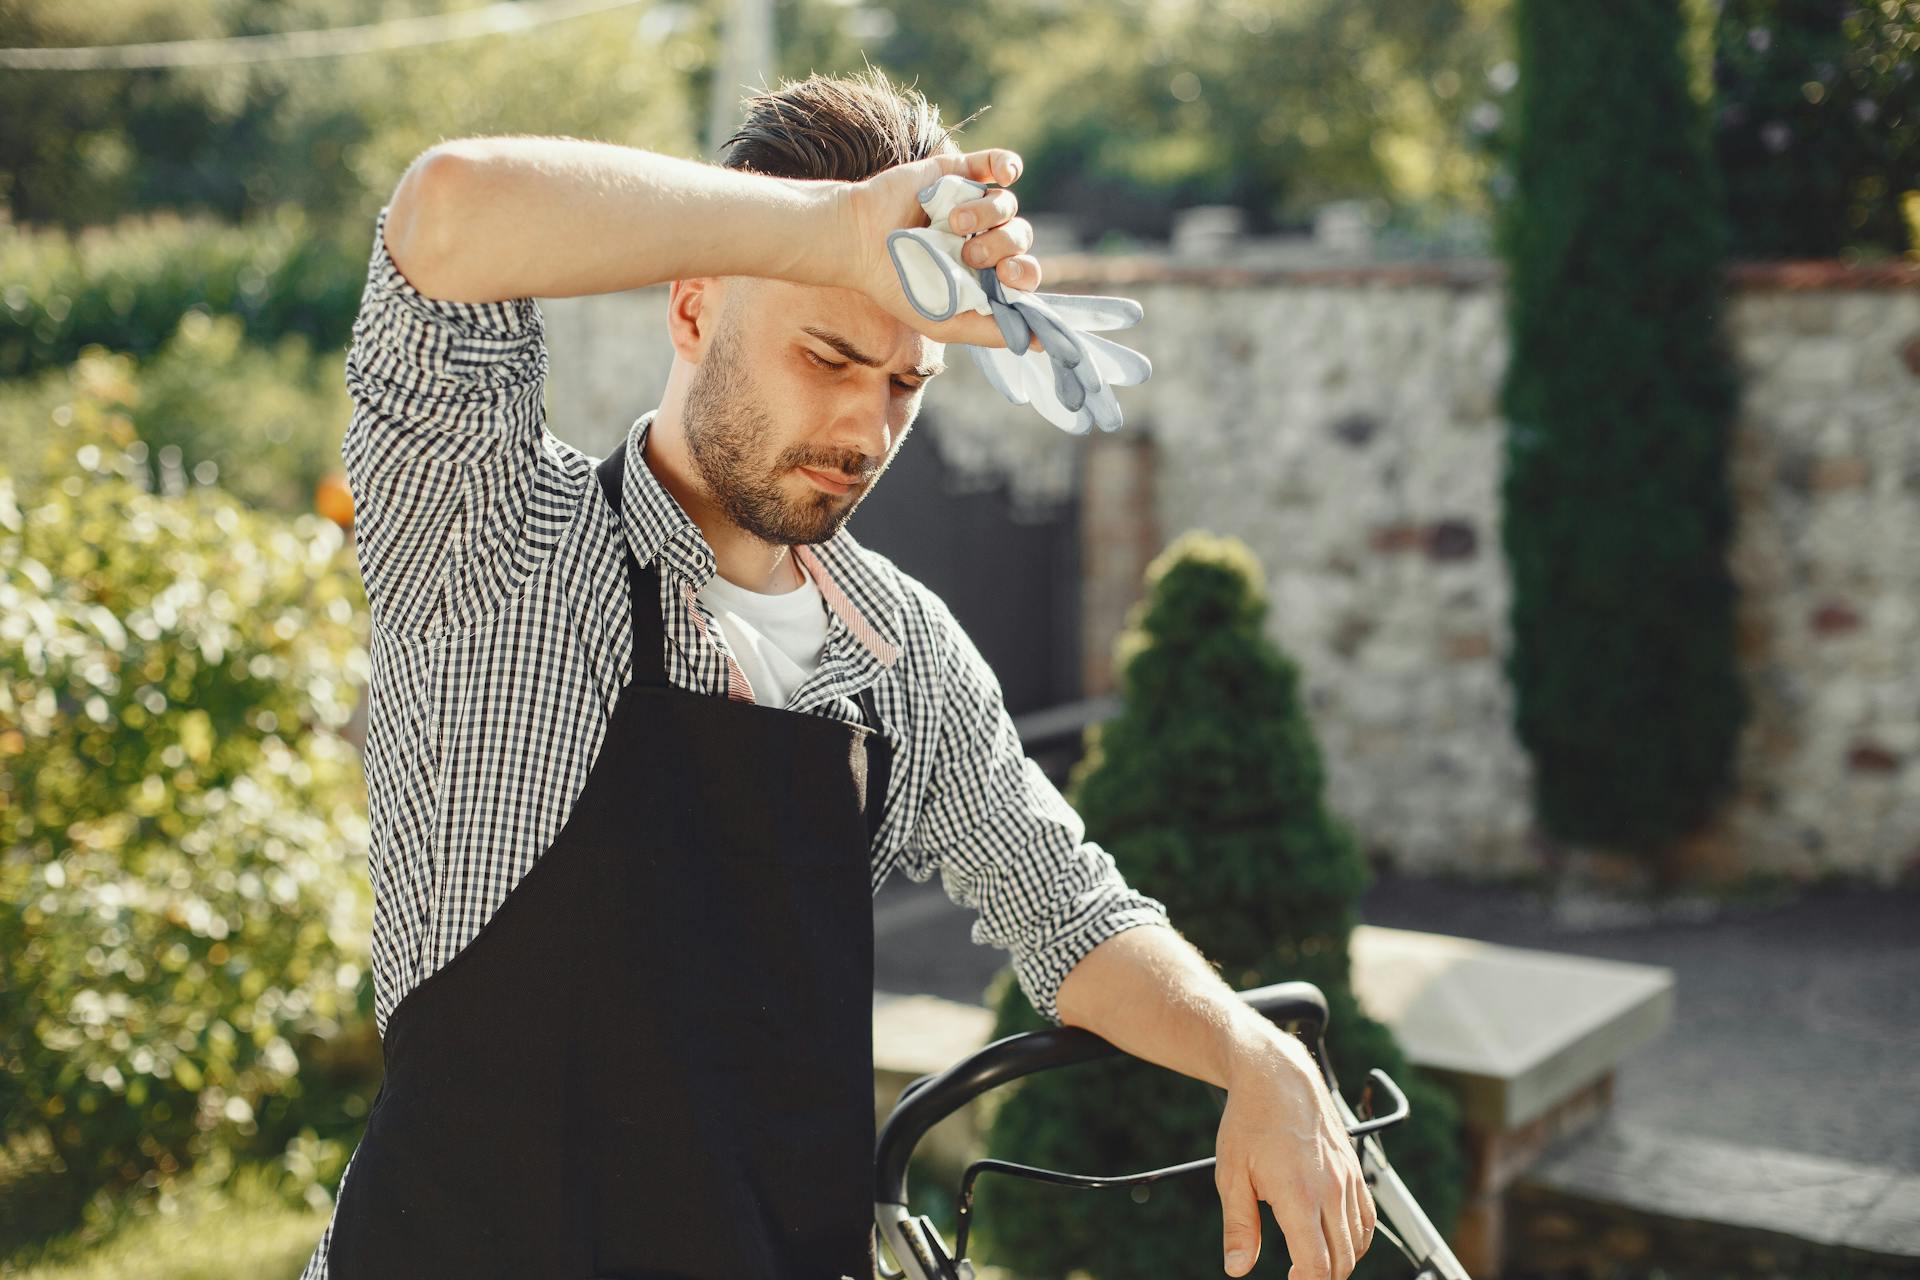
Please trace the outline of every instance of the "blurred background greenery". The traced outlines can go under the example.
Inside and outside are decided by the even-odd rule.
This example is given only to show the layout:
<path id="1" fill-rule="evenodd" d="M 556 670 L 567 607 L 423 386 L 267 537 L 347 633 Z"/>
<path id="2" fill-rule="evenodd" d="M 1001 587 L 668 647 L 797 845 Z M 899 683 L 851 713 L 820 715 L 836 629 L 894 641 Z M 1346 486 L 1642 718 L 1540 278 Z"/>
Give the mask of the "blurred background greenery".
<path id="1" fill-rule="evenodd" d="M 444 137 L 510 132 L 580 136 L 701 157 L 725 2 L 662 0 L 496 35 L 340 56 L 164 69 L 0 70 L 0 1079 L 0 1271 L 42 1276 L 120 1274 L 98 1249 L 146 1257 L 143 1276 L 292 1274 L 307 1255 L 379 1074 L 364 933 L 369 916 L 363 783 L 352 744 L 364 620 L 337 460 L 348 412 L 340 365 L 364 278 L 374 215 L 414 156 Z M 1252 231 L 1303 228 L 1329 201 L 1366 200 L 1409 254 L 1483 246 L 1513 183 L 1508 171 L 1516 80 L 1510 0 L 976 0 L 777 0 L 778 75 L 856 69 L 865 59 L 925 91 L 953 121 L 985 108 L 961 140 L 1024 153 L 1023 212 L 1076 215 L 1107 233 L 1095 249 L 1166 237 L 1176 212 L 1201 203 L 1240 206 Z M 1920 213 L 1920 4 L 1883 0 L 1690 0 L 1688 53 L 1725 181 L 1725 210 L 1737 256 L 1882 258 L 1915 253 Z M 349 27 L 483 7 L 463 0 L 0 0 L 0 49 L 114 45 Z M 156 1210 L 207 1204 L 206 1254 L 154 1244 Z M 261 1204 L 301 1216 L 261 1226 Z"/>

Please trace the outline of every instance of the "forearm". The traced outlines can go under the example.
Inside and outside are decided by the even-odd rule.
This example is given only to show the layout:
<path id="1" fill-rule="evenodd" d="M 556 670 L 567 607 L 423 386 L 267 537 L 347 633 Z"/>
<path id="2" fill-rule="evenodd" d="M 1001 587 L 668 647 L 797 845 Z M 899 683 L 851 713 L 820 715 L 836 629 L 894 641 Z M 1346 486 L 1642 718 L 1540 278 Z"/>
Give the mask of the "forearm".
<path id="1" fill-rule="evenodd" d="M 558 297 L 610 292 L 695 276 L 750 275 L 829 285 L 835 220 L 831 190 L 840 184 L 774 178 L 613 144 L 566 138 L 512 136 L 462 139 L 437 144 L 414 162 L 395 193 L 389 220 L 389 248 L 416 288 L 431 296 L 457 301 L 494 301 L 518 297 Z"/>
<path id="2" fill-rule="evenodd" d="M 1055 1002 L 1063 1023 L 1089 1029 L 1125 1052 L 1219 1087 L 1228 1087 L 1235 1066 L 1279 1052 L 1310 1074 L 1312 1058 L 1300 1043 L 1246 1005 L 1197 950 L 1171 927 L 1141 924 L 1103 940 L 1078 962 L 1059 988 Z"/>

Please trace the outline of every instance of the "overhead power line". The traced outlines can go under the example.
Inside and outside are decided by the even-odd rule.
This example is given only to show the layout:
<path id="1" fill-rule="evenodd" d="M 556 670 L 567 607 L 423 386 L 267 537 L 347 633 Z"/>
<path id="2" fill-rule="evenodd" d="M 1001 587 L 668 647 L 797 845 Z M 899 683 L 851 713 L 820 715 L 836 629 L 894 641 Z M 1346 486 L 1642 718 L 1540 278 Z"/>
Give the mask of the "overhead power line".
<path id="1" fill-rule="evenodd" d="M 405 49 L 490 35 L 521 32 L 596 13 L 650 3 L 654 0 L 506 0 L 477 9 L 332 29 L 92 47 L 0 49 L 0 68 L 39 70 L 145 69 L 234 65 Z"/>

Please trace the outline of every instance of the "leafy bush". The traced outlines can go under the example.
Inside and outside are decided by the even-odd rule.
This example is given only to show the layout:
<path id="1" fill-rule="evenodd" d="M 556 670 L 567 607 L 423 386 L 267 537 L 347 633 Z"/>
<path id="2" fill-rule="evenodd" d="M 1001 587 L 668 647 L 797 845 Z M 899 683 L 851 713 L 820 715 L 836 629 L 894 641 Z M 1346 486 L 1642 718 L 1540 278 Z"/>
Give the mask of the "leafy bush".
<path id="1" fill-rule="evenodd" d="M 89 347 L 72 366 L 0 387 L 0 453 L 13 461 L 16 478 L 24 482 L 36 473 L 43 440 L 62 438 L 81 400 L 127 418 L 138 441 L 163 471 L 163 487 L 178 487 L 190 476 L 213 482 L 248 504 L 293 514 L 313 511 L 317 482 L 339 468 L 340 443 L 351 412 L 340 351 L 313 356 L 304 337 L 289 333 L 270 349 L 246 343 L 240 318 L 189 310 L 158 352 L 142 366 L 130 354 Z M 70 469 L 70 450 L 55 465 Z"/>
<path id="2" fill-rule="evenodd" d="M 235 315 L 248 340 L 269 346 L 288 334 L 303 334 L 317 349 L 345 348 L 363 289 L 372 225 L 336 235 L 322 234 L 298 208 L 283 205 L 272 217 L 239 227 L 163 213 L 72 234 L 51 230 L 13 232 L 0 240 L 0 380 L 71 364 L 86 346 L 95 345 L 144 357 L 156 352 L 190 310 Z"/>
<path id="3" fill-rule="evenodd" d="M 27 480 L 0 479 L 0 940 L 0 1235 L 15 1241 L 68 1227 L 92 1195 L 173 1194 L 185 1180 L 247 1160 L 278 1161 L 290 1196 L 339 1171 L 341 1137 L 365 1117 L 367 1082 L 316 1051 L 364 1040 L 371 1022 L 364 791 L 357 756 L 342 736 L 366 662 L 358 640 L 362 590 L 340 530 L 313 515 L 290 519 L 251 512 L 214 487 L 192 484 L 175 497 L 149 492 L 144 454 L 117 397 L 83 389 L 38 443 L 47 456 Z"/>
<path id="4" fill-rule="evenodd" d="M 1411 1070 L 1385 1027 L 1362 1014 L 1351 992 L 1347 945 L 1367 875 L 1350 831 L 1325 808 L 1323 765 L 1301 700 L 1296 668 L 1261 632 L 1266 609 L 1257 562 L 1242 542 L 1191 532 L 1174 541 L 1148 569 L 1148 590 L 1118 648 L 1125 702 L 1120 716 L 1090 732 L 1089 753 L 1073 774 L 1073 804 L 1132 885 L 1166 903 L 1172 921 L 1205 952 L 1237 990 L 1298 978 L 1316 983 L 1330 999 L 1329 1048 L 1344 1091 L 1355 1104 L 1368 1068 L 1382 1067 L 1406 1088 L 1414 1114 L 1386 1138 L 1394 1164 L 1441 1230 L 1451 1229 L 1463 1197 L 1457 1106 L 1444 1088 Z M 995 1157 L 1086 1174 L 1135 1172 L 1211 1155 L 1225 1094 L 1208 1083 L 1120 1056 L 1028 1078 L 1005 1092 L 988 1132 L 988 1147 Z M 1154 1186 L 1143 1203 L 1116 1193 L 1052 1188 L 1002 1177 L 980 1181 L 978 1226 L 983 1258 L 1028 1275 L 1062 1276 L 1081 1269 L 1102 1280 L 1195 1274 L 1199 1260 L 1220 1257 L 1222 1210 L 1211 1177 L 1194 1175 Z M 996 1038 L 1046 1025 L 1004 973 L 995 994 Z M 1253 1274 L 1285 1274 L 1285 1241 L 1269 1212 L 1263 1214 L 1262 1249 Z M 1403 1276 L 1406 1267 L 1382 1237 L 1355 1274 Z"/>
<path id="5" fill-rule="evenodd" d="M 1717 97 L 1714 146 L 1727 183 L 1726 204 L 1737 254 L 1748 257 L 1833 257 L 1852 247 L 1895 253 L 1920 246 L 1920 237 L 1904 224 L 1902 197 L 1920 198 L 1920 5 L 1849 0 L 1724 0 L 1715 27 Z"/>
<path id="6" fill-rule="evenodd" d="M 1725 310 L 1721 273 L 1726 234 L 1702 108 L 1689 87 L 1682 56 L 1682 0 L 1636 0 L 1609 8 L 1606 22 L 1556 0 L 1519 0 L 1515 10 L 1520 66 L 1513 123 L 1512 196 L 1502 207 L 1498 235 L 1509 269 L 1507 317 L 1512 345 L 1501 398 L 1506 423 L 1502 537 L 1513 580 L 1511 675 L 1518 736 L 1533 757 L 1535 808 L 1545 829 L 1560 839 L 1654 852 L 1702 822 L 1728 784 L 1746 704 L 1734 662 L 1734 587 L 1727 561 L 1733 523 L 1727 456 L 1738 383 L 1719 321 Z"/>

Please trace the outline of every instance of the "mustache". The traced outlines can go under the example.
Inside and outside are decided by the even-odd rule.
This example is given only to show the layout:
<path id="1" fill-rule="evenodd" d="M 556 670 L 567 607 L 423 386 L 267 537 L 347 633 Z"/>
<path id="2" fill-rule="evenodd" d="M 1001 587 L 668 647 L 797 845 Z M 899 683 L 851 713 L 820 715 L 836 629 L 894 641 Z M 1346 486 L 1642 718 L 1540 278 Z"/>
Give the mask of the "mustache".
<path id="1" fill-rule="evenodd" d="M 809 468 L 850 477 L 857 483 L 871 479 L 879 470 L 879 461 L 857 453 L 851 455 L 829 456 L 815 456 L 789 455 L 787 460 L 789 465 Z"/>

